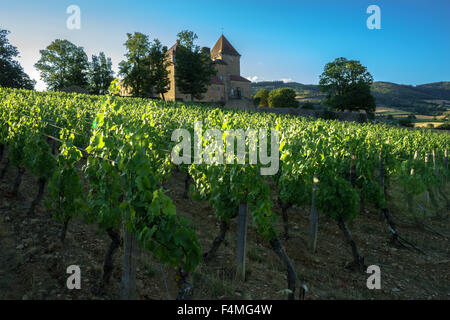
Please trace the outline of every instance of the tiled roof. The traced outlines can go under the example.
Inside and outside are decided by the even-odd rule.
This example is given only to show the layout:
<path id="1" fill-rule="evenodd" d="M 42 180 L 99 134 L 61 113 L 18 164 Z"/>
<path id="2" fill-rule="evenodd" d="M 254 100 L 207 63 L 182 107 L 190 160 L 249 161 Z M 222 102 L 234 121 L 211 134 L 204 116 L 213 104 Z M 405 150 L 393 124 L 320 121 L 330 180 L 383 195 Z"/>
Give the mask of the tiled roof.
<path id="1" fill-rule="evenodd" d="M 224 35 L 222 35 L 216 43 L 213 48 L 211 52 L 211 56 L 215 56 L 219 53 L 225 54 L 229 55 L 240 56 L 240 55 L 227 39 L 226 39 Z"/>
<path id="2" fill-rule="evenodd" d="M 173 54 L 176 50 L 179 44 L 178 40 L 174 45 L 167 50 L 167 54 Z"/>
<path id="3" fill-rule="evenodd" d="M 230 75 L 230 80 L 233 81 L 249 82 L 251 82 L 251 81 L 241 76 L 237 75 Z"/>

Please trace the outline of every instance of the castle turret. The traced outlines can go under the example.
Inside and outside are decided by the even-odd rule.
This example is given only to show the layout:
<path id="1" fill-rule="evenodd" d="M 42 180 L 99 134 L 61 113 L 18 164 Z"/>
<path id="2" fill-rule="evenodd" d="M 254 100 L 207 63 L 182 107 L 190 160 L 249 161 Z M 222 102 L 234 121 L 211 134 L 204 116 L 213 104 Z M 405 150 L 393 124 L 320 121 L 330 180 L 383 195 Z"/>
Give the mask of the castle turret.
<path id="1" fill-rule="evenodd" d="M 229 75 L 240 75 L 240 59 L 241 55 L 237 51 L 225 37 L 223 34 L 216 43 L 213 48 L 211 52 L 211 57 L 213 60 L 220 59 L 224 61 L 228 65 L 228 69 Z"/>

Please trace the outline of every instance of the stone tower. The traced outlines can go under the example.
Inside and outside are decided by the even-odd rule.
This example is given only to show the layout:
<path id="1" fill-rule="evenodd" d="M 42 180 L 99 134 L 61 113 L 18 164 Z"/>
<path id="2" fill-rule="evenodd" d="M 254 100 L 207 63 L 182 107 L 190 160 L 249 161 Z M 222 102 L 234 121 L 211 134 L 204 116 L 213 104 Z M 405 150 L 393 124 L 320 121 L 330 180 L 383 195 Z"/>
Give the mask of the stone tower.
<path id="1" fill-rule="evenodd" d="M 229 73 L 229 75 L 240 75 L 240 58 L 241 56 L 231 44 L 225 37 L 223 34 L 216 43 L 211 51 L 211 59 L 214 60 L 219 59 L 224 61 L 228 66 L 227 70 Z"/>

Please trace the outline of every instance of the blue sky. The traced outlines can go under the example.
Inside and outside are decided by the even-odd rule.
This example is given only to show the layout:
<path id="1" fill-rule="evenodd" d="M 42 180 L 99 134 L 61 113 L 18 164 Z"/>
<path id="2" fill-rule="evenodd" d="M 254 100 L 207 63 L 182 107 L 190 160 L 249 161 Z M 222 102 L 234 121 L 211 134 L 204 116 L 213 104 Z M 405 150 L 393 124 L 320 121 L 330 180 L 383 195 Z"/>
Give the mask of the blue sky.
<path id="1" fill-rule="evenodd" d="M 413 85 L 441 81 L 450 81 L 450 0 L 417 1 L 413 0 L 317 0 L 313 1 L 263 0 L 194 1 L 180 0 L 159 1 L 73 0 L 52 0 L 42 1 L 20 0 L 12 1 L 0 0 L 0 27 L 11 31 L 9 39 L 21 52 L 20 61 L 27 73 L 38 81 L 39 74 L 32 65 L 40 58 L 39 52 L 57 38 L 66 39 L 84 48 L 89 57 L 102 51 L 112 58 L 115 70 L 123 58 L 126 33 L 137 31 L 147 34 L 151 39 L 158 38 L 167 46 L 174 44 L 178 31 L 188 29 L 198 33 L 198 45 L 212 47 L 223 31 L 225 35 L 241 54 L 241 76 L 260 80 L 277 80 L 286 79 L 308 84 L 317 82 L 325 64 L 338 57 L 360 60 L 363 65 L 367 66 L 376 81 L 386 81 Z M 69 16 L 65 11 L 69 5 L 78 5 L 81 10 L 81 30 L 68 30 L 65 24 Z M 368 5 L 378 5 L 381 10 L 381 30 L 369 30 L 365 23 L 369 16 L 366 12 Z M 40 80 L 37 89 L 43 89 L 44 85 Z"/>

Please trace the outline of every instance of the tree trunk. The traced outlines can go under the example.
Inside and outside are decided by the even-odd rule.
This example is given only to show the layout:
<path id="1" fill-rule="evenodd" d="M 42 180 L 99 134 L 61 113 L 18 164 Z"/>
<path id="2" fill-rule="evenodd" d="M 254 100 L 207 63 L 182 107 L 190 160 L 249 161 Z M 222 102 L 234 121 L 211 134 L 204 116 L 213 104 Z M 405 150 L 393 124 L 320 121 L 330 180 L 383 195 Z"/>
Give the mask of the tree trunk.
<path id="1" fill-rule="evenodd" d="M 23 175 L 25 171 L 25 169 L 24 168 L 19 166 L 17 169 L 17 173 L 16 177 L 12 191 L 12 194 L 16 196 L 18 193 L 19 188 L 21 184 Z"/>
<path id="2" fill-rule="evenodd" d="M 398 242 L 398 235 L 395 228 L 395 224 L 391 217 L 389 210 L 386 206 L 385 208 L 381 208 L 381 212 L 385 219 L 389 229 L 393 235 L 392 238 L 391 242 L 395 244 L 399 243 Z M 383 191 L 386 199 L 387 192 L 385 182 L 385 173 L 382 155 L 380 151 L 379 158 L 379 184 Z"/>
<path id="3" fill-rule="evenodd" d="M 287 278 L 288 288 L 291 292 L 288 296 L 288 300 L 294 300 L 295 298 L 296 284 L 297 276 L 294 268 L 287 254 L 283 249 L 280 241 L 278 237 L 274 237 L 270 242 L 272 248 L 275 252 L 280 258 L 287 267 Z M 300 285 L 300 297 L 304 296 L 304 293 L 302 294 L 303 287 L 304 286 Z"/>
<path id="4" fill-rule="evenodd" d="M 383 214 L 387 224 L 388 224 L 388 228 L 392 234 L 392 236 L 391 243 L 395 245 L 399 244 L 399 240 L 397 231 L 396 230 L 396 226 L 390 214 L 390 212 L 388 208 L 384 208 L 380 211 L 382 211 L 382 215 Z"/>
<path id="5" fill-rule="evenodd" d="M 355 267 L 357 267 L 359 271 L 364 272 L 365 272 L 364 258 L 360 256 L 355 242 L 352 237 L 350 233 L 344 220 L 340 217 L 338 219 L 338 224 L 339 228 L 343 231 L 345 237 L 349 245 L 351 246 L 352 252 L 354 259 L 354 263 Z"/>
<path id="6" fill-rule="evenodd" d="M 205 263 L 209 262 L 214 255 L 221 244 L 224 240 L 227 232 L 229 228 L 229 224 L 223 220 L 222 219 L 220 226 L 220 232 L 219 234 L 215 239 L 211 248 L 207 253 L 203 254 L 203 258 Z"/>
<path id="7" fill-rule="evenodd" d="M 98 286 L 93 286 L 91 290 L 95 295 L 99 295 L 103 293 L 105 285 L 110 282 L 110 278 L 112 274 L 113 268 L 113 257 L 119 247 L 121 243 L 121 239 L 120 234 L 118 230 L 111 228 L 109 228 L 106 230 L 111 240 L 110 245 L 106 254 L 103 269 L 103 276 Z"/>
<path id="8" fill-rule="evenodd" d="M 121 239 L 119 231 L 112 228 L 106 230 L 111 240 L 110 246 L 106 254 L 103 269 L 103 277 L 101 281 L 100 288 L 100 292 L 103 292 L 104 286 L 110 282 L 111 275 L 113 270 L 113 256 L 117 251 L 120 245 Z"/>
<path id="9" fill-rule="evenodd" d="M 193 287 L 186 279 L 188 275 L 187 272 L 185 272 L 183 268 L 179 268 L 178 271 L 178 280 L 177 285 L 178 283 L 179 292 L 177 297 L 176 300 L 192 300 L 193 295 L 194 293 L 194 289 Z"/>
<path id="10" fill-rule="evenodd" d="M 287 212 L 289 207 L 287 206 L 282 206 L 282 214 L 284 225 L 284 237 L 287 241 L 289 238 L 289 227 L 288 218 L 288 214 Z"/>
<path id="11" fill-rule="evenodd" d="M 190 180 L 190 175 L 188 174 L 186 174 L 185 179 L 185 186 L 183 196 L 184 199 L 188 199 L 189 197 Z"/>
<path id="12" fill-rule="evenodd" d="M 121 239 L 119 231 L 112 228 L 108 228 L 107 232 L 111 240 L 111 243 L 105 257 L 104 266 L 103 282 L 104 284 L 108 284 L 113 270 L 113 257 L 120 245 Z"/>
<path id="13" fill-rule="evenodd" d="M 33 215 L 36 207 L 39 204 L 43 197 L 46 182 L 44 179 L 40 178 L 38 180 L 38 193 L 36 197 L 32 202 L 28 213 L 29 215 Z"/>
<path id="14" fill-rule="evenodd" d="M 60 235 L 60 239 L 63 244 L 65 241 L 66 236 L 69 222 L 70 222 L 71 218 L 70 216 L 68 217 L 66 217 L 63 224 L 63 228 Z"/>
<path id="15" fill-rule="evenodd" d="M 8 169 L 10 164 L 10 160 L 8 159 L 2 170 L 0 175 L 0 179 L 3 179 Z"/>
<path id="16" fill-rule="evenodd" d="M 282 199 L 278 198 L 278 203 L 282 211 L 282 215 L 284 226 L 284 237 L 287 241 L 289 238 L 289 225 L 288 210 L 291 206 L 291 204 L 285 204 L 280 200 Z"/>

